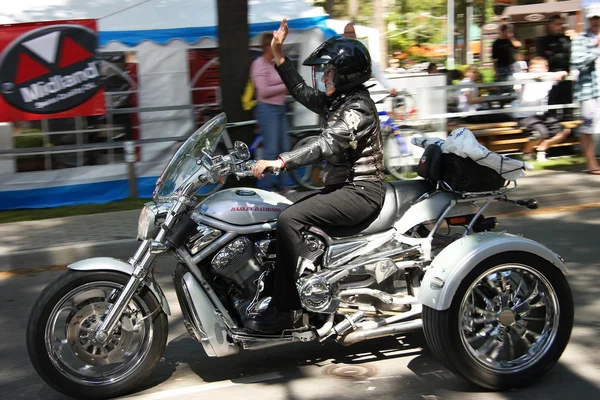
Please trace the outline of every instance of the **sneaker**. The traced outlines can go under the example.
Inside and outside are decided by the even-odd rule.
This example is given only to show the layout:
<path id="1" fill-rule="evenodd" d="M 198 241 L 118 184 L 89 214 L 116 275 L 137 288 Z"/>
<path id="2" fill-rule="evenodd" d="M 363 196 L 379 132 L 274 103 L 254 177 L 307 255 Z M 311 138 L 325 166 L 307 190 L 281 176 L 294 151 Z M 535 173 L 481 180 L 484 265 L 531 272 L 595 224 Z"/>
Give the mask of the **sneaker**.
<path id="1" fill-rule="evenodd" d="M 544 162 L 547 161 L 546 154 L 546 152 L 542 151 L 538 151 L 536 157 L 536 161 L 540 162 Z"/>
<path id="2" fill-rule="evenodd" d="M 521 158 L 522 158 L 523 161 L 528 162 L 534 161 L 534 158 L 533 153 L 523 153 Z"/>

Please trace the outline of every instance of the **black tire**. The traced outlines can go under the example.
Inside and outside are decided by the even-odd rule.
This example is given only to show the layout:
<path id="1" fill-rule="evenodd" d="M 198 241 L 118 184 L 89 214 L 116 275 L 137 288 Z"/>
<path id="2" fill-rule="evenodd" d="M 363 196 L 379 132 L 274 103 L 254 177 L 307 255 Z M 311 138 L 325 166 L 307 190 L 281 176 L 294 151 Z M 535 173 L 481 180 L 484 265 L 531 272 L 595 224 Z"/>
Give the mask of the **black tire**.
<path id="1" fill-rule="evenodd" d="M 400 153 L 399 144 L 394 133 L 392 132 L 384 138 L 384 164 L 387 171 L 395 178 L 399 180 L 408 180 L 421 179 L 416 172 L 416 166 L 419 160 L 415 161 L 412 153 L 407 155 Z M 424 136 L 422 132 L 418 130 L 410 128 L 401 128 L 398 135 L 401 135 L 403 140 L 410 142 L 413 136 Z"/>
<path id="2" fill-rule="evenodd" d="M 30 359 L 35 369 L 45 382 L 56 390 L 66 395 L 74 398 L 97 399 L 106 399 L 124 395 L 129 393 L 143 382 L 157 365 L 165 349 L 168 332 L 168 323 L 166 314 L 161 310 L 152 315 L 150 324 L 153 329 L 153 338 L 145 354 L 127 377 L 113 384 L 98 384 L 88 385 L 74 382 L 59 370 L 51 360 L 45 342 L 45 335 L 46 325 L 54 308 L 65 296 L 83 285 L 98 282 L 111 282 L 124 287 L 130 279 L 129 275 L 116 272 L 104 271 L 85 272 L 81 271 L 68 271 L 49 284 L 43 291 L 33 307 L 29 318 L 26 335 L 27 347 Z M 145 286 L 137 296 L 144 302 L 150 314 L 161 306 L 152 292 Z"/>
<path id="3" fill-rule="evenodd" d="M 322 174 L 324 167 L 322 162 L 317 164 L 304 166 L 294 170 L 290 171 L 290 173 L 295 181 L 304 188 L 310 190 L 317 190 L 324 187 L 322 180 Z M 298 148 L 306 145 L 317 139 L 319 134 L 318 132 L 313 135 L 304 136 L 295 143 L 291 151 L 293 151 Z"/>
<path id="4" fill-rule="evenodd" d="M 570 339 L 574 317 L 574 308 L 572 295 L 567 280 L 561 271 L 548 261 L 531 253 L 519 252 L 508 252 L 493 256 L 482 262 L 470 272 L 460 285 L 448 310 L 440 311 L 424 306 L 423 311 L 424 332 L 428 345 L 435 356 L 452 372 L 481 387 L 499 391 L 522 388 L 534 383 L 557 363 Z M 518 371 L 495 371 L 481 361 L 478 363 L 465 347 L 461 335 L 459 323 L 461 316 L 460 306 L 467 291 L 476 280 L 494 267 L 508 264 L 527 266 L 536 271 L 548 281 L 556 295 L 559 313 L 557 318 L 558 326 L 551 341 L 540 348 L 545 349 L 537 355 L 537 359 Z M 517 323 L 522 318 L 515 314 Z M 515 343 L 511 336 L 509 342 Z M 517 331 L 511 327 L 511 333 Z M 504 335 L 510 336 L 506 331 Z"/>

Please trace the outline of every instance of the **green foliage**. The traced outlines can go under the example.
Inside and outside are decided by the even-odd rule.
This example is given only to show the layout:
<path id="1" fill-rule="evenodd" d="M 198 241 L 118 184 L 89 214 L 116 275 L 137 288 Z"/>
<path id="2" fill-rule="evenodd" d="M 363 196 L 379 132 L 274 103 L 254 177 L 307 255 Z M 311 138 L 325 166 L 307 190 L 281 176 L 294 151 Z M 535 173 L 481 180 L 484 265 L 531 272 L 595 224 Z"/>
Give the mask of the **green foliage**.
<path id="1" fill-rule="evenodd" d="M 38 135 L 24 136 L 14 135 L 14 144 L 15 148 L 22 148 L 43 147 L 43 135 Z M 38 129 L 29 129 L 22 132 L 23 133 L 34 133 L 41 131 Z"/>
<path id="2" fill-rule="evenodd" d="M 479 70 L 482 76 L 483 83 L 490 83 L 495 81 L 495 72 L 493 68 L 485 67 L 487 68 L 479 68 Z"/>

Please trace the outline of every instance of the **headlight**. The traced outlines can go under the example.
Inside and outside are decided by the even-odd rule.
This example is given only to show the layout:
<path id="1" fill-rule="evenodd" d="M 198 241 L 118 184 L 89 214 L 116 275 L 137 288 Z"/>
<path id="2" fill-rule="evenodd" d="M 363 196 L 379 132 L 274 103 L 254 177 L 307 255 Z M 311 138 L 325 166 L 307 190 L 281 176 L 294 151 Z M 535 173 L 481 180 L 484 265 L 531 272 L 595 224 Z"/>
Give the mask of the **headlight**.
<path id="1" fill-rule="evenodd" d="M 172 207 L 172 203 L 160 203 L 158 204 L 151 202 L 145 204 L 140 214 L 138 225 L 138 234 L 137 236 L 139 240 L 145 240 L 154 238 L 157 234 L 160 228 L 160 225 L 163 223 L 168 211 Z"/>

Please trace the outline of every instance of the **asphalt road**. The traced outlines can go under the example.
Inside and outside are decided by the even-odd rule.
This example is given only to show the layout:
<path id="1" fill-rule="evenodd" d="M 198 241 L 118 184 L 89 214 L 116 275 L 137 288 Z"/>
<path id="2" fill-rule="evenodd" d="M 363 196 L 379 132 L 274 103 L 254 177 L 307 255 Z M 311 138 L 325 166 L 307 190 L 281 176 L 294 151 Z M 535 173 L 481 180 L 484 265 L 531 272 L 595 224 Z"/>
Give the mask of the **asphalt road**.
<path id="1" fill-rule="evenodd" d="M 600 332 L 600 263 L 598 259 L 598 234 L 600 226 L 600 208 L 565 213 L 544 214 L 502 219 L 500 229 L 523 234 L 546 245 L 564 257 L 570 269 L 569 279 L 576 303 L 576 322 L 570 343 L 557 366 L 535 385 L 520 391 L 500 393 L 484 392 L 453 375 L 432 358 L 420 333 L 359 343 L 348 348 L 335 344 L 296 344 L 255 351 L 221 359 L 208 358 L 200 346 L 189 337 L 184 328 L 170 278 L 172 265 L 161 263 L 156 275 L 168 298 L 173 314 L 170 318 L 170 336 L 163 360 L 140 391 L 129 397 L 142 400 L 187 398 L 194 399 L 396 399 L 586 399 L 600 398 L 600 345 L 597 339 Z M 3 399 L 56 400 L 65 398 L 44 383 L 37 375 L 30 364 L 25 347 L 24 332 L 31 306 L 44 286 L 63 271 L 47 271 L 16 274 L 0 273 L 0 392 Z"/>

